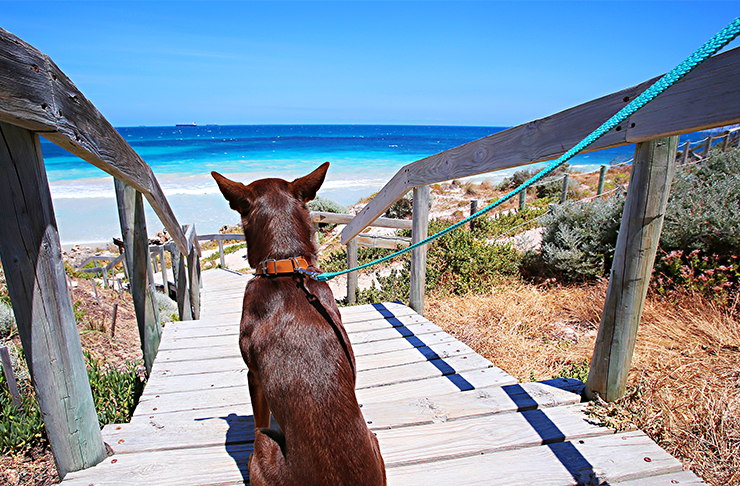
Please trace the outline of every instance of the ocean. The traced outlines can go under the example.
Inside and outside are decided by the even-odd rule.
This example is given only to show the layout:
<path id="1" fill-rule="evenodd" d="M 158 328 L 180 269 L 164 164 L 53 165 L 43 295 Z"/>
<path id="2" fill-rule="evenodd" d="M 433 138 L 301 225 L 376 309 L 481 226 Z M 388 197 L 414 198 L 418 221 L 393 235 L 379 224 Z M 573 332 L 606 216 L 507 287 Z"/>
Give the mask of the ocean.
<path id="1" fill-rule="evenodd" d="M 279 177 L 289 181 L 306 174 L 325 161 L 331 162 L 327 178 L 318 195 L 348 206 L 376 192 L 403 166 L 414 161 L 505 129 L 500 127 L 336 125 L 263 125 L 229 126 L 206 125 L 177 127 L 125 127 L 116 129 L 151 167 L 181 224 L 195 223 L 198 234 L 216 233 L 224 224 L 236 224 L 240 219 L 222 197 L 209 172 L 215 170 L 232 179 L 247 183 L 263 177 Z M 42 138 L 42 148 L 62 245 L 109 242 L 120 234 L 112 176 Z M 601 165 L 626 161 L 632 158 L 635 146 L 626 146 L 577 156 L 570 162 L 575 170 L 585 172 L 598 170 Z M 164 227 L 146 203 L 148 234 L 153 235 Z M 490 180 L 496 183 L 522 167 L 474 177 L 475 181 Z"/>

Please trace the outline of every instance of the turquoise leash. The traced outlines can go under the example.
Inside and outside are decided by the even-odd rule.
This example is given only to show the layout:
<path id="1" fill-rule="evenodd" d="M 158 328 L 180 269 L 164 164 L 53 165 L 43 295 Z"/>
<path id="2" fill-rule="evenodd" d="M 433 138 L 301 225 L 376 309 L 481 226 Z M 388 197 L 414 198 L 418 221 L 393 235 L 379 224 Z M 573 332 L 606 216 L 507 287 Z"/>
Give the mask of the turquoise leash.
<path id="1" fill-rule="evenodd" d="M 382 263 L 433 241 L 479 217 L 499 206 L 533 185 L 589 146 L 688 74 L 699 65 L 720 50 L 740 34 L 740 16 L 726 27 L 676 67 L 661 78 L 575 146 L 520 186 L 490 205 L 440 232 L 395 253 L 368 263 L 349 269 L 336 272 L 326 272 L 310 276 L 319 281 L 327 281 L 335 277 Z"/>

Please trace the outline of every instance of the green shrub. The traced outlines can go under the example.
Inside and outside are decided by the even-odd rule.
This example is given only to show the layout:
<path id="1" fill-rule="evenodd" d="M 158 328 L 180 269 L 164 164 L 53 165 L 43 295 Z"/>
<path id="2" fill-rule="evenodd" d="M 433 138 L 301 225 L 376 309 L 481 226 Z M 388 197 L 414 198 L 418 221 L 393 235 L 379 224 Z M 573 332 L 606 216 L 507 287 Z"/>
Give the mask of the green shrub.
<path id="1" fill-rule="evenodd" d="M 614 254 L 624 201 L 624 197 L 613 197 L 604 199 L 597 199 L 589 203 L 569 202 L 554 206 L 552 212 L 540 220 L 545 229 L 542 236 L 541 259 L 553 272 L 569 280 L 591 279 L 606 274 L 610 269 Z"/>
<path id="2" fill-rule="evenodd" d="M 327 212 L 341 214 L 348 214 L 348 209 L 340 204 L 334 201 L 322 197 L 318 197 L 308 203 L 307 205 L 310 211 Z"/>
<path id="3" fill-rule="evenodd" d="M 660 242 L 662 248 L 667 251 L 679 250 L 690 252 L 697 249 L 706 254 L 716 253 L 722 257 L 740 252 L 740 150 L 735 149 L 724 153 L 714 151 L 709 158 L 700 165 L 690 169 L 679 170 L 674 178 L 669 199 Z"/>
<path id="4" fill-rule="evenodd" d="M 23 450 L 27 448 L 46 444 L 47 440 L 43 420 L 38 403 L 22 358 L 22 352 L 11 343 L 10 348 L 22 401 L 22 411 L 19 413 L 12 402 L 3 373 L 0 373 L 0 453 Z M 87 353 L 85 353 L 88 375 L 99 422 L 101 427 L 108 424 L 128 422 L 144 388 L 144 382 L 137 376 L 134 364 L 127 364 L 125 371 L 103 367 Z"/>
<path id="5" fill-rule="evenodd" d="M 487 292 L 494 286 L 497 279 L 503 276 L 517 276 L 520 259 L 520 253 L 509 244 L 490 244 L 485 241 L 485 233 L 471 232 L 461 228 L 450 233 L 435 241 L 427 251 L 427 291 L 436 289 L 457 295 L 463 295 L 477 291 Z M 449 222 L 434 220 L 429 224 L 429 234 L 435 234 L 449 226 Z"/>
<path id="6" fill-rule="evenodd" d="M 129 421 L 144 387 L 144 381 L 137 376 L 135 363 L 128 363 L 123 371 L 107 367 L 102 367 L 89 353 L 85 353 L 88 375 L 95 405 L 101 427 L 108 424 L 117 423 L 124 423 Z"/>
<path id="7" fill-rule="evenodd" d="M 174 322 L 179 321 L 179 312 L 177 303 L 162 292 L 156 292 L 154 294 L 156 303 L 158 307 L 160 317 L 163 322 Z"/>
<path id="8" fill-rule="evenodd" d="M 411 217 L 413 210 L 413 193 L 411 191 L 406 193 L 403 197 L 391 205 L 385 212 L 384 216 L 388 218 L 399 219 L 403 219 Z"/>
<path id="9" fill-rule="evenodd" d="M 16 328 L 16 324 L 12 307 L 5 299 L 0 299 L 0 338 L 6 337 L 10 335 L 14 332 Z"/>
<path id="10" fill-rule="evenodd" d="M 582 383 L 586 383 L 588 377 L 590 366 L 588 360 L 584 360 L 583 362 L 571 364 L 569 367 L 563 370 L 559 373 L 552 376 L 553 379 L 563 378 L 563 379 L 567 378 L 576 379 L 582 382 Z"/>

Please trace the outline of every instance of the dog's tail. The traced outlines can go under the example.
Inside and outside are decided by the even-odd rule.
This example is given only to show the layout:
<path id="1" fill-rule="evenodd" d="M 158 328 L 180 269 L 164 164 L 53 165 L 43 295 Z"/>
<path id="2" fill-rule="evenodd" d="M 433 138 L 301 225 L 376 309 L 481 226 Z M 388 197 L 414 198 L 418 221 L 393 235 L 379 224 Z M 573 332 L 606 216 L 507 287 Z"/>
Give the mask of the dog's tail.
<path id="1" fill-rule="evenodd" d="M 284 434 L 280 431 L 268 428 L 261 428 L 256 431 L 254 446 L 254 451 L 249 464 L 250 483 L 254 485 L 271 484 L 289 484 L 288 472 L 285 457 L 285 444 L 286 442 Z"/>

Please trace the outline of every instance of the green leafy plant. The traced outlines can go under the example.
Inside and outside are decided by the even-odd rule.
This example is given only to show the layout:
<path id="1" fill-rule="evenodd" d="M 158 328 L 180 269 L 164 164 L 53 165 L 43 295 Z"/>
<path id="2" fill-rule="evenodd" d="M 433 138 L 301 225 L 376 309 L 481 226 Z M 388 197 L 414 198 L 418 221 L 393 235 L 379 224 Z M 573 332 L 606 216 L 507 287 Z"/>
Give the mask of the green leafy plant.
<path id="1" fill-rule="evenodd" d="M 124 370 L 101 366 L 99 362 L 86 352 L 85 357 L 87 365 L 87 370 L 96 410 L 101 427 L 113 423 L 124 423 L 129 421 L 144 388 L 144 381 L 137 376 L 135 364 L 128 362 Z"/>
<path id="2" fill-rule="evenodd" d="M 32 447 L 47 444 L 42 415 L 22 358 L 22 352 L 11 343 L 12 349 L 11 356 L 15 356 L 14 365 L 22 402 L 20 410 L 16 409 L 5 382 L 4 374 L 0 372 L 0 452 L 19 451 Z M 123 423 L 129 421 L 144 387 L 144 381 L 137 376 L 135 364 L 129 362 L 124 370 L 119 370 L 102 366 L 86 352 L 85 357 L 93 398 L 101 427 L 111 423 Z"/>

